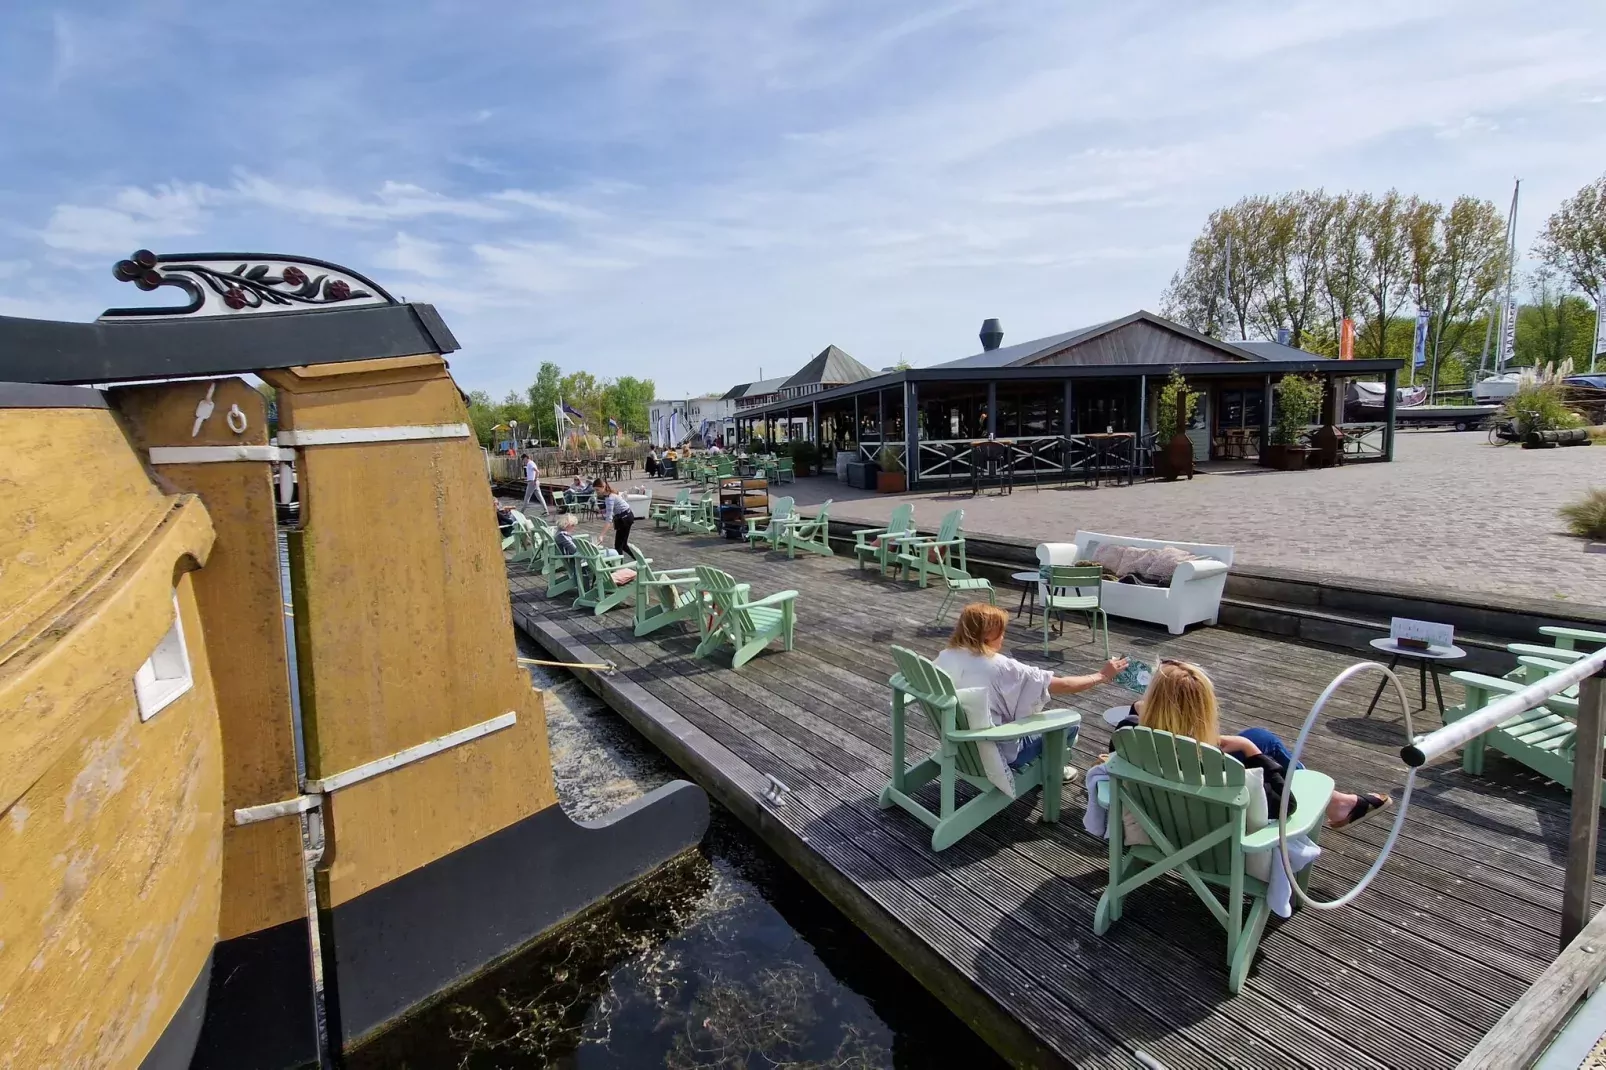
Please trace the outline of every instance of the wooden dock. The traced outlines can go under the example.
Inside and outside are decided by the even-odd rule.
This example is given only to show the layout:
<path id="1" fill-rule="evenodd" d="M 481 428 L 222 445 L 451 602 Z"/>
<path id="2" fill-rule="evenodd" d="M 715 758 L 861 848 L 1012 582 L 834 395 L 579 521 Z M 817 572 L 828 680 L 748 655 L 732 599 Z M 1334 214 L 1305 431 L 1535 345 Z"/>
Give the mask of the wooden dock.
<path id="1" fill-rule="evenodd" d="M 1164 879 L 1133 894 L 1123 919 L 1102 939 L 1091 931 L 1094 906 L 1106 880 L 1106 847 L 1079 827 L 1085 800 L 1080 780 L 1065 787 L 1062 823 L 1043 826 L 1036 792 L 940 856 L 930 852 L 928 830 L 908 815 L 875 804 L 889 774 L 889 645 L 895 642 L 935 654 L 948 631 L 932 624 L 942 593 L 857 570 L 850 557 L 788 559 L 714 538 L 656 533 L 642 520 L 631 538 L 659 567 L 715 564 L 762 594 L 798 589 L 797 650 L 769 652 L 733 673 L 727 651 L 710 660 L 693 659 L 694 632 L 674 627 L 636 639 L 628 606 L 600 617 L 544 597 L 542 580 L 509 569 L 515 623 L 558 660 L 617 663 L 614 674 L 580 673 L 589 686 L 737 815 L 998 1049 L 1021 1065 L 1136 1066 L 1141 1053 L 1170 1067 L 1453 1068 L 1557 954 L 1568 795 L 1491 754 L 1488 777 L 1469 778 L 1452 759 L 1423 770 L 1403 836 L 1384 871 L 1355 906 L 1272 921 L 1245 991 L 1228 996 L 1224 933 L 1182 881 Z M 1160 628 L 1114 620 L 1113 651 L 1198 661 L 1216 680 L 1226 730 L 1260 724 L 1292 741 L 1318 692 L 1355 657 L 1214 627 L 1172 638 Z M 1375 684 L 1364 680 L 1331 704 L 1305 759 L 1349 789 L 1399 791 L 1401 728 L 1386 700 L 1370 721 L 1361 717 Z M 1392 814 L 1325 837 L 1311 892 L 1328 899 L 1347 890 L 1370 865 L 1388 830 Z M 1098 712 L 1132 697 L 1112 686 L 1069 699 L 1085 716 L 1073 763 L 1085 770 L 1107 748 L 1109 732 Z M 1100 660 L 1074 619 L 1049 656 L 1057 672 L 1087 672 Z M 1012 623 L 1009 652 L 1042 663 L 1041 630 Z M 781 808 L 761 799 L 768 774 L 793 789 Z M 1013 611 L 1018 592 L 999 590 L 999 603 Z M 915 726 L 911 747 L 933 745 Z"/>

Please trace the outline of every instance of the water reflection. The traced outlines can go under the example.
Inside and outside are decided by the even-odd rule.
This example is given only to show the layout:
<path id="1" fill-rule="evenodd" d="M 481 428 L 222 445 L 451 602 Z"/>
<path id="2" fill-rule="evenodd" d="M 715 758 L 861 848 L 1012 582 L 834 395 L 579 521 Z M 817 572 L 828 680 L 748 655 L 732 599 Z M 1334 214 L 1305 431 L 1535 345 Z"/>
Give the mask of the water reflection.
<path id="1" fill-rule="evenodd" d="M 619 1068 L 825 1070 L 965 1064 L 979 1069 L 1004 1065 L 976 1037 L 729 815 L 718 808 L 702 847 L 347 1058 L 352 1070 L 528 1067 Z M 555 768 L 565 810 L 590 818 L 641 794 L 676 774 L 662 756 L 571 679 L 556 680 L 535 669 L 538 684 L 555 690 L 547 705 Z"/>

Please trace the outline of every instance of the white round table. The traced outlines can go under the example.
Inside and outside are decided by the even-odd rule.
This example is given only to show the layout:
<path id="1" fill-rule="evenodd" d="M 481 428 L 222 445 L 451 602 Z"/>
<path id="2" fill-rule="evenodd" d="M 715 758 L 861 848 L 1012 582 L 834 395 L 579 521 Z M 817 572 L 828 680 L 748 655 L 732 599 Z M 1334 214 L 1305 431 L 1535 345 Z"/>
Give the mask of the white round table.
<path id="1" fill-rule="evenodd" d="M 1466 656 L 1465 651 L 1455 646 L 1432 646 L 1422 649 L 1401 646 L 1391 637 L 1373 638 L 1369 644 L 1373 649 L 1390 654 L 1389 669 L 1394 669 L 1402 658 L 1416 660 L 1419 671 L 1420 708 L 1426 710 L 1426 690 L 1428 676 L 1432 677 L 1434 691 L 1442 722 L 1445 710 L 1439 679 L 1439 663 L 1458 660 Z M 1384 679 L 1379 685 L 1364 716 L 1370 717 L 1388 681 Z"/>

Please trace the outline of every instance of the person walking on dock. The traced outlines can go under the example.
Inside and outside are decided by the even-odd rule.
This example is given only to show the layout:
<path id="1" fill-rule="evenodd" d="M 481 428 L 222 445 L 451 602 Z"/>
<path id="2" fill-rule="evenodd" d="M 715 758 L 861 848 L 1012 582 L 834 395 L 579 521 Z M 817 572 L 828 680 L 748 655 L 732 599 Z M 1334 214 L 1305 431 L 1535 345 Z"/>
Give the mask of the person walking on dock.
<path id="1" fill-rule="evenodd" d="M 629 559 L 628 535 L 634 519 L 633 511 L 625 499 L 612 488 L 605 479 L 599 477 L 593 481 L 593 493 L 601 506 L 604 525 L 611 524 L 615 532 L 614 548 L 620 556 Z"/>
<path id="2" fill-rule="evenodd" d="M 523 506 L 526 510 L 531 503 L 532 499 L 540 503 L 544 515 L 549 515 L 548 505 L 541 491 L 539 483 L 539 470 L 531 454 L 525 453 L 523 457 L 524 471 L 526 487 Z"/>

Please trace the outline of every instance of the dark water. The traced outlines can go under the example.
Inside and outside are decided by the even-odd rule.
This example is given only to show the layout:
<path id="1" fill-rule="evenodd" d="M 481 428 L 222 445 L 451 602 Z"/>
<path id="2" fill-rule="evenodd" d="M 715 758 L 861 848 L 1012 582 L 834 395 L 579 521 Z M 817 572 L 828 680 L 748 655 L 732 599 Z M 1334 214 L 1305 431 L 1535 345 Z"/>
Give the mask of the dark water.
<path id="1" fill-rule="evenodd" d="M 979 1039 L 717 804 L 711 829 L 700 849 L 484 977 L 413 1017 L 347 1058 L 352 1070 L 466 1068 L 739 1068 L 812 1070 L 961 1065 L 976 1070 L 1005 1065 Z M 677 775 L 656 750 L 574 681 L 531 670 L 546 689 L 554 765 L 564 808 L 578 818 L 593 818 Z"/>

